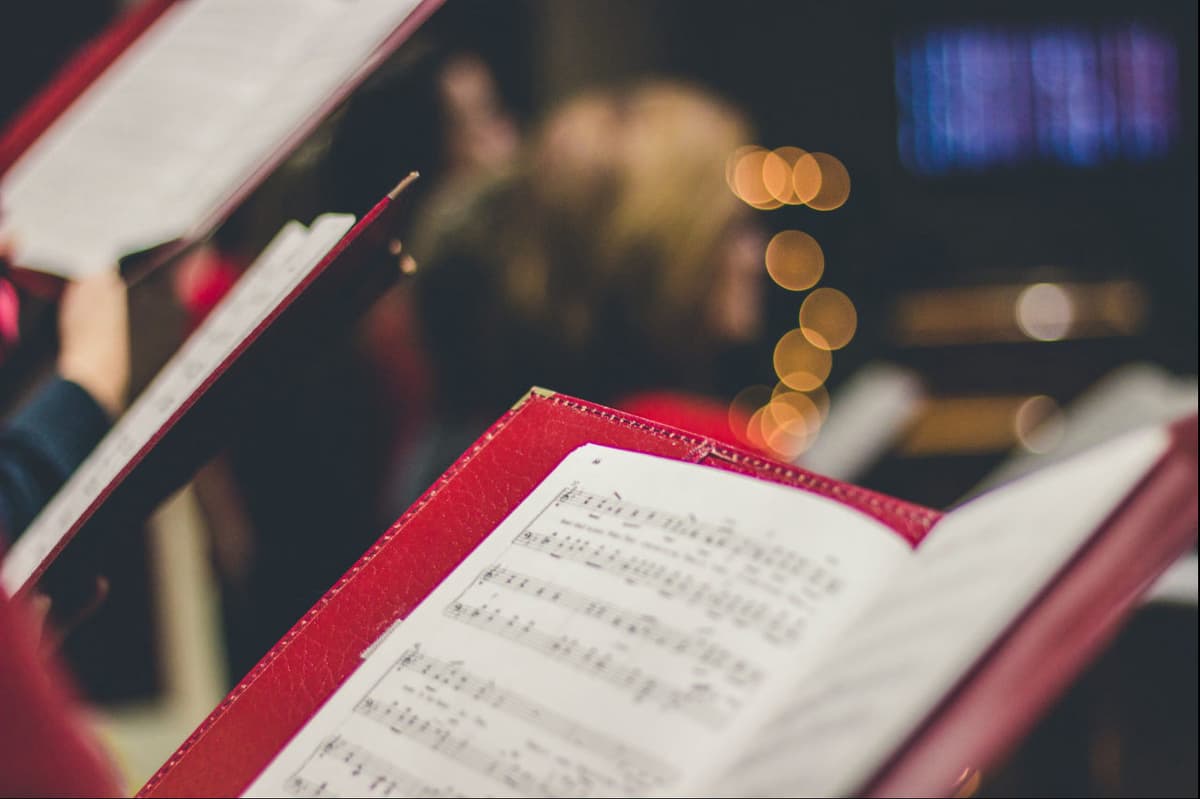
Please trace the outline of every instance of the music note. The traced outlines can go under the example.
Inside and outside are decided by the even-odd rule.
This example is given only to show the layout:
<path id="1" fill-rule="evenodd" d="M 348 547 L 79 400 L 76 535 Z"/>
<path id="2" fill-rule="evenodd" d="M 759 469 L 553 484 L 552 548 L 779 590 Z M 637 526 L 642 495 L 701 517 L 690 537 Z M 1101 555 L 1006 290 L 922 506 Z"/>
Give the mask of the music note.
<path id="1" fill-rule="evenodd" d="M 366 659 L 320 727 L 327 755 L 310 735 L 303 744 L 312 758 L 306 768 L 287 771 L 320 786 L 322 779 L 342 791 L 381 795 L 390 780 L 367 754 L 423 779 L 426 787 L 478 795 L 511 791 L 526 795 L 607 796 L 675 793 L 695 779 L 697 742 L 715 742 L 769 696 L 769 671 L 821 630 L 821 615 L 838 596 L 843 576 L 826 545 L 806 548 L 754 526 L 755 516 L 731 517 L 696 504 L 692 495 L 651 505 L 633 480 L 613 486 L 584 478 L 606 468 L 619 475 L 621 453 L 610 452 L 603 464 L 581 463 L 580 476 L 544 484 Z"/>

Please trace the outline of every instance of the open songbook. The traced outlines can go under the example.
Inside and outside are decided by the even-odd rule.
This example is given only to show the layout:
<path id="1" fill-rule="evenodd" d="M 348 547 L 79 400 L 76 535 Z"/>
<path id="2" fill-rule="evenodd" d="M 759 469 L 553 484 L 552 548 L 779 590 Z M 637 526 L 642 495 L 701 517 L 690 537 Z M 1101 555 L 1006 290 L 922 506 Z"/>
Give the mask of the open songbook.
<path id="1" fill-rule="evenodd" d="M 949 791 L 964 769 L 992 763 L 1098 649 L 1139 590 L 1194 538 L 1196 521 L 1195 428 L 1141 430 L 942 515 L 565 396 L 534 393 L 499 422 L 397 522 L 262 661 L 142 790 L 144 796 L 240 793 L 251 796 L 652 795 L 814 795 Z"/>
<path id="2" fill-rule="evenodd" d="M 415 176 L 408 177 L 357 224 L 351 214 L 324 214 L 308 226 L 294 221 L 287 223 L 201 325 L 195 330 L 11 548 L 0 565 L 0 586 L 9 596 L 27 591 L 49 567 L 57 555 L 85 526 L 110 527 L 135 523 L 160 499 L 186 481 L 231 429 L 230 416 L 261 392 L 267 363 L 278 365 L 301 344 L 326 342 L 399 274 L 394 258 L 389 252 L 389 221 L 399 208 L 394 198 Z"/>
<path id="3" fill-rule="evenodd" d="M 201 239 L 280 163 L 283 158 L 439 4 L 439 0 L 185 0 L 169 3 L 153 0 L 149 6 L 168 6 L 149 25 L 82 91 L 67 85 L 52 86 L 46 94 L 47 103 L 74 92 L 80 94 L 43 130 L 24 131 L 21 118 L 8 139 L 33 139 L 1 150 L 25 150 L 0 181 L 0 225 L 13 242 L 15 263 L 64 277 L 76 277 L 111 266 L 122 256 L 171 241 Z M 76 78 L 67 73 L 59 84 Z"/>

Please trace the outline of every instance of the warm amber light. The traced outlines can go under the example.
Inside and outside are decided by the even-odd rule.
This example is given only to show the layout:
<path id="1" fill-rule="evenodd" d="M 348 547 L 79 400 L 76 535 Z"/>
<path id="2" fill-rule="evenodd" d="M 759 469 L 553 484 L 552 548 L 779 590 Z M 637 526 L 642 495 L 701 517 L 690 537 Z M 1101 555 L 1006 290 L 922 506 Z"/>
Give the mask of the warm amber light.
<path id="1" fill-rule="evenodd" d="M 1064 433 L 1063 415 L 1059 406 L 1050 396 L 1038 395 L 1026 399 L 1016 410 L 1013 420 L 1014 432 L 1019 443 L 1027 450 L 1037 453 L 1044 453 L 1053 450 L 1060 443 Z"/>
<path id="2" fill-rule="evenodd" d="M 736 167 L 744 156 L 752 152 L 764 149 L 757 145 L 744 145 L 735 149 L 729 156 L 726 161 L 725 168 L 725 176 L 727 184 L 732 192 L 740 198 L 740 195 L 735 180 Z"/>
<path id="3" fill-rule="evenodd" d="M 852 340 L 857 328 L 857 315 L 855 307 L 847 295 L 836 289 L 824 287 L 814 290 L 804 301 L 799 312 L 799 324 L 806 338 L 815 346 L 821 349 L 834 350 L 844 347 Z"/>
<path id="4" fill-rule="evenodd" d="M 757 210 L 774 210 L 782 207 L 783 203 L 772 198 L 764 202 L 753 202 L 747 203 Z"/>
<path id="5" fill-rule="evenodd" d="M 807 205 L 815 210 L 826 211 L 834 210 L 842 206 L 848 199 L 850 192 L 850 179 L 848 171 L 841 161 L 828 153 L 811 153 L 800 160 L 805 164 L 803 169 L 807 173 L 815 168 L 819 173 L 819 181 L 817 189 L 807 201 Z M 796 186 L 797 194 L 803 196 L 800 182 L 795 176 L 801 169 L 799 161 L 793 176 Z M 806 185 L 811 186 L 811 178 Z"/>
<path id="6" fill-rule="evenodd" d="M 832 357 L 828 350 L 816 347 L 806 338 L 802 330 L 794 329 L 782 336 L 774 350 L 774 366 L 779 379 L 790 387 L 799 391 L 812 391 L 821 386 L 828 376 L 832 365 Z"/>
<path id="7" fill-rule="evenodd" d="M 808 153 L 800 148 L 792 146 L 782 146 L 770 152 L 764 160 L 763 175 L 764 185 L 774 199 L 784 204 L 799 205 L 804 203 L 796 194 L 793 177 L 794 168 L 799 159 Z"/>
<path id="8" fill-rule="evenodd" d="M 773 420 L 777 426 L 799 436 L 809 436 L 816 433 L 823 421 L 821 410 L 809 395 L 798 391 L 790 390 L 777 394 L 766 407 L 766 412 Z"/>
<path id="9" fill-rule="evenodd" d="M 819 281 L 823 273 L 825 261 L 823 252 L 818 242 L 809 234 L 796 230 L 786 230 L 778 233 L 772 238 L 767 247 L 765 257 L 766 268 L 773 280 L 783 288 L 793 291 L 800 291 L 810 288 Z"/>
<path id="10" fill-rule="evenodd" d="M 1145 318 L 1148 304 L 1145 292 L 1138 284 L 1128 281 L 1113 281 L 1096 286 L 1097 308 L 1096 314 L 1120 334 L 1131 335 L 1137 332 Z"/>
<path id="11" fill-rule="evenodd" d="M 771 195 L 763 181 L 764 165 L 769 154 L 766 150 L 756 147 L 741 154 L 733 168 L 731 183 L 735 194 L 746 203 L 757 208 L 778 207 L 782 204 Z"/>
<path id="12" fill-rule="evenodd" d="M 802 392 L 805 397 L 815 406 L 819 415 L 818 426 L 827 417 L 830 403 L 830 397 L 826 388 L 822 385 L 812 390 Z M 795 390 L 780 380 L 773 388 L 770 395 L 770 400 L 774 401 L 784 395 L 795 392 Z"/>
<path id="13" fill-rule="evenodd" d="M 784 460 L 792 460 L 809 447 L 817 431 L 798 409 L 786 399 L 778 398 L 762 409 L 760 422 L 763 439 L 767 449 L 775 456 Z M 791 392 L 799 398 L 805 396 L 796 392 Z"/>
<path id="14" fill-rule="evenodd" d="M 753 413 L 748 422 L 746 432 L 747 439 L 751 445 L 761 450 L 770 450 L 763 428 L 765 411 L 765 407 L 758 409 Z"/>
<path id="15" fill-rule="evenodd" d="M 952 796 L 956 799 L 969 799 L 977 793 L 982 783 L 982 774 L 979 770 L 972 768 L 966 768 L 959 777 L 956 783 Z"/>
<path id="16" fill-rule="evenodd" d="M 1070 330 L 1075 316 L 1075 308 L 1070 294 L 1061 286 L 1051 283 L 1038 283 L 1030 286 L 1022 291 L 1017 300 L 1015 310 L 1016 321 L 1020 329 L 1030 338 L 1041 341 L 1054 341 L 1064 338 Z"/>
<path id="17" fill-rule="evenodd" d="M 1007 449 L 1018 443 L 1021 430 L 1032 431 L 1045 417 L 1050 399 L 1016 395 L 991 395 L 987 396 L 948 396 L 927 398 L 921 412 L 908 429 L 900 446 L 900 451 L 907 456 L 927 457 L 935 455 L 997 452 Z"/>
<path id="18" fill-rule="evenodd" d="M 831 399 L 828 391 L 823 384 L 806 393 L 816 406 L 820 414 L 822 422 L 828 417 Z"/>
<path id="19" fill-rule="evenodd" d="M 804 153 L 793 166 L 793 190 L 798 203 L 807 204 L 820 193 L 822 183 L 822 174 L 820 164 L 813 154 Z"/>
<path id="20" fill-rule="evenodd" d="M 786 203 L 793 195 L 791 184 L 792 165 L 776 151 L 771 151 L 764 156 L 762 171 L 762 179 L 764 187 L 772 198 L 782 203 Z"/>
<path id="21" fill-rule="evenodd" d="M 775 457 L 788 462 L 793 461 L 811 445 L 814 437 L 809 435 L 798 435 L 786 429 L 777 427 L 770 430 L 764 422 L 765 439 L 767 447 Z"/>
<path id="22" fill-rule="evenodd" d="M 755 385 L 746 388 L 739 392 L 730 403 L 728 414 L 730 427 L 739 438 L 744 441 L 753 441 L 748 433 L 748 426 L 755 413 L 768 403 L 772 397 L 772 390 L 764 385 Z"/>

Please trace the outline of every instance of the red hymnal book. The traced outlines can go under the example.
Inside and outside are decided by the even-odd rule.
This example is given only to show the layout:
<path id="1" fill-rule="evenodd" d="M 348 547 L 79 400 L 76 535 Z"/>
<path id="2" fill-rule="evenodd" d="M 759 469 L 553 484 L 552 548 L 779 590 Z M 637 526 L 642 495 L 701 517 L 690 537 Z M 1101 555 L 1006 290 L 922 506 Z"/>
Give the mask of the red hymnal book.
<path id="1" fill-rule="evenodd" d="M 129 11 L 82 51 L 0 133 L 0 231 L 12 241 L 14 269 L 11 276 L 36 293 L 52 293 L 62 281 L 107 268 L 129 254 L 139 253 L 139 270 L 152 269 L 208 235 L 441 4 L 441 0 L 318 0 L 310 1 L 150 0 Z"/>
<path id="2" fill-rule="evenodd" d="M 993 765 L 1113 634 L 1138 595 L 1196 536 L 1196 420 L 1135 432 L 942 514 L 787 466 L 705 438 L 553 392 L 534 391 L 490 428 L 363 556 L 255 667 L 143 788 L 140 795 L 698 795 L 936 794 L 951 791 L 964 771 Z"/>

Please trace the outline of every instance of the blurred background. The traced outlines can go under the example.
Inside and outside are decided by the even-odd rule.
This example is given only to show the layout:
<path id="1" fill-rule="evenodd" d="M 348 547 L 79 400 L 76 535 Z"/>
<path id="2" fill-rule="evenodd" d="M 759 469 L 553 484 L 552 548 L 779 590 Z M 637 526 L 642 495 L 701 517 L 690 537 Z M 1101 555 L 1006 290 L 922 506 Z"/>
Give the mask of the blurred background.
<path id="1" fill-rule="evenodd" d="M 938 509 L 1121 430 L 1195 410 L 1197 361 L 1196 4 L 1183 2 L 1113 2 L 699 3 L 676 0 L 450 0 L 195 254 L 140 285 L 132 297 L 135 385 L 149 377 L 285 221 L 332 211 L 364 212 L 410 168 L 424 173 L 401 237 L 418 263 L 418 277 L 391 290 L 331 352 L 315 353 L 282 401 L 249 408 L 229 448 L 158 512 L 136 544 L 107 556 L 114 589 L 106 608 L 68 641 L 68 653 L 102 728 L 125 760 L 131 786 L 146 778 L 219 699 L 461 450 L 533 382 L 700 430 L 843 479 Z M 968 779 L 963 790 L 996 795 L 1196 795 L 1197 743 L 1195 559 L 1164 588 L 1001 771 Z M 0 125 L 10 120 L 73 51 L 134 3 L 61 3 L 7 2 L 0 16 L 15 45 L 1 50 Z M 679 242 L 619 224 L 624 211 L 667 227 L 690 215 L 716 221 L 694 272 L 663 270 L 662 286 L 605 271 L 603 254 L 631 251 L 647 264 Z M 564 248 L 580 263 L 532 279 L 511 265 L 554 260 Z M 698 158 L 712 153 L 720 179 L 710 194 L 688 178 Z M 588 182 L 597 165 L 624 178 L 620 187 Z"/>

